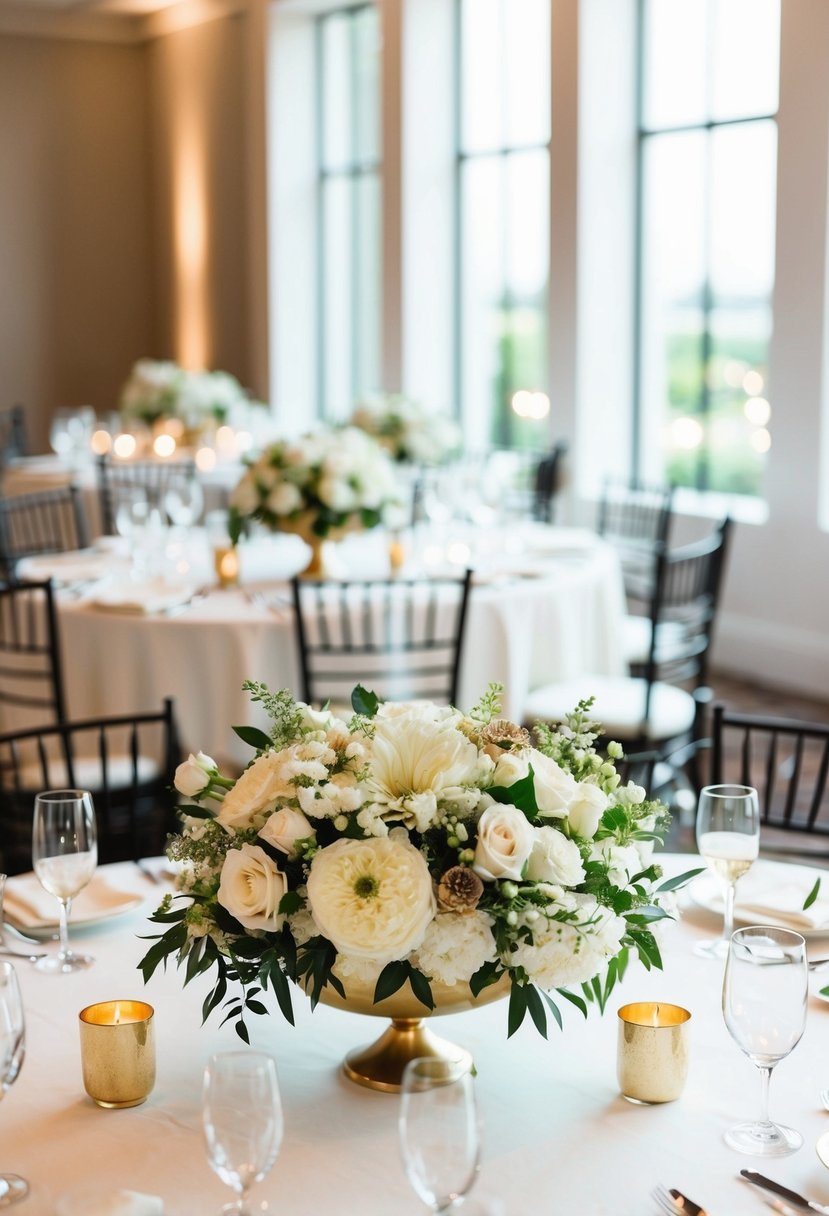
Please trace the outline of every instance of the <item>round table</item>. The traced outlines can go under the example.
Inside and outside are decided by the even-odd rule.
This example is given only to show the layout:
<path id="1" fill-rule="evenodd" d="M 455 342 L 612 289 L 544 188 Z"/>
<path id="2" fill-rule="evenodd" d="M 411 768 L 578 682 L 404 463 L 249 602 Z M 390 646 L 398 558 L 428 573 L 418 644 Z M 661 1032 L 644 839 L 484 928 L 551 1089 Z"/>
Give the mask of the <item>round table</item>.
<path id="1" fill-rule="evenodd" d="M 829 1005 L 810 999 L 805 1037 L 772 1078 L 772 1115 L 800 1129 L 806 1146 L 792 1157 L 768 1163 L 736 1154 L 721 1139 L 726 1127 L 759 1111 L 759 1074 L 729 1038 L 720 1011 L 722 964 L 693 956 L 694 941 L 720 927 L 711 913 L 696 909 L 667 929 L 663 944 L 665 970 L 648 972 L 634 962 L 602 1018 L 594 1008 L 587 1019 L 564 1005 L 564 1031 L 553 1026 L 545 1042 L 528 1022 L 508 1040 L 506 1001 L 440 1020 L 437 1030 L 473 1051 L 484 1130 L 483 1165 L 476 1193 L 501 1199 L 505 1215 L 649 1216 L 655 1209 L 648 1196 L 657 1182 L 681 1189 L 715 1216 L 760 1216 L 766 1209 L 758 1192 L 737 1179 L 740 1167 L 754 1168 L 829 1204 L 829 1176 L 812 1148 L 829 1123 L 818 1102 L 829 1045 Z M 53 1216 L 58 1196 L 90 1182 L 162 1196 L 166 1216 L 209 1216 L 231 1197 L 207 1165 L 199 1121 L 202 1071 L 212 1051 L 243 1049 L 230 1024 L 220 1028 L 216 1014 L 201 1028 L 200 1006 L 211 981 L 203 976 L 183 990 L 181 973 L 158 971 L 145 988 L 136 966 L 149 944 L 136 936 L 156 931 L 144 919 L 164 889 L 141 878 L 136 869 L 129 882 L 143 884 L 145 908 L 75 934 L 97 963 L 87 971 L 59 977 L 42 975 L 23 961 L 18 966 L 28 1021 L 28 1051 L 21 1075 L 1 1105 L 2 1168 L 19 1172 L 32 1182 L 32 1196 L 20 1210 L 28 1216 Z M 285 1110 L 285 1137 L 276 1165 L 253 1193 L 281 1216 L 319 1212 L 342 1216 L 416 1216 L 424 1211 L 407 1185 L 397 1147 L 397 1098 L 357 1087 L 338 1070 L 345 1051 L 377 1035 L 378 1020 L 319 1006 L 312 1015 L 307 999 L 294 993 L 295 1028 L 277 1015 L 250 1018 L 251 1044 L 276 1056 Z M 158 1067 L 156 1089 L 144 1105 L 120 1111 L 100 1110 L 85 1096 L 81 1080 L 78 1011 L 90 1002 L 117 998 L 147 999 L 155 1008 Z M 633 1106 L 620 1097 L 615 1076 L 617 1009 L 627 1001 L 657 999 L 677 1003 L 692 1011 L 690 1076 L 682 1098 L 664 1106 Z M 695 857 L 665 856 L 666 869 L 676 873 L 699 863 Z M 826 954 L 827 939 L 809 946 Z"/>
<path id="2" fill-rule="evenodd" d="M 296 536 L 268 537 L 241 549 L 242 585 L 238 590 L 215 589 L 190 605 L 167 613 L 129 614 L 96 608 L 94 587 L 59 594 L 59 619 L 69 716 L 79 718 L 145 710 L 173 695 L 184 746 L 236 764 L 247 764 L 251 751 L 234 736 L 230 724 L 265 723 L 241 687 L 244 679 L 260 680 L 272 688 L 299 689 L 293 614 L 286 583 L 264 578 L 269 570 L 284 577 L 302 567 Z M 471 708 L 492 680 L 504 683 L 503 712 L 519 720 L 528 690 L 556 678 L 572 678 L 587 670 L 621 675 L 624 661 L 620 639 L 625 596 L 615 551 L 588 533 L 540 526 L 523 533 L 523 548 L 495 533 L 487 535 L 487 553 L 471 559 L 479 563 L 470 598 L 460 681 L 460 705 Z M 344 541 L 339 561 L 357 577 L 385 577 L 388 571 L 388 539 L 376 533 Z M 49 560 L 40 560 L 21 569 L 25 577 L 49 573 Z M 195 565 L 191 578 L 206 577 L 206 559 Z"/>

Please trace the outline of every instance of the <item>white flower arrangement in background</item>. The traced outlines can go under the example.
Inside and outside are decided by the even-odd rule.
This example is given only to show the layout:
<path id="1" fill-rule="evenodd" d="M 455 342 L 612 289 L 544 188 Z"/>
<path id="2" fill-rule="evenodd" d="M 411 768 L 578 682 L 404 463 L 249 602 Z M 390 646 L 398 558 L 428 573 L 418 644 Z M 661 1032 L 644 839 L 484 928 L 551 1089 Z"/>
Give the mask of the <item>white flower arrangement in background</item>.
<path id="1" fill-rule="evenodd" d="M 435 1006 L 433 987 L 472 997 L 505 978 L 510 986 L 509 1034 L 528 1012 L 544 1034 L 547 1008 L 561 1021 L 553 991 L 586 1012 L 588 1000 L 603 1005 L 634 951 L 648 967 L 662 965 L 653 925 L 673 912 L 672 892 L 691 875 L 665 882 L 650 853 L 667 826 L 667 810 L 634 784 L 622 785 L 612 761 L 595 750 L 598 726 L 588 720 L 589 701 L 581 703 L 558 731 L 539 725 L 534 734 L 498 717 L 497 685 L 469 713 L 424 702 L 384 703 L 358 686 L 353 696 L 354 715 L 348 723 L 253 682 L 244 684 L 273 721 L 269 735 L 253 727 L 235 728 L 257 753 L 237 781 L 222 776 L 209 756 L 193 755 L 176 771 L 176 787 L 194 802 L 183 808 L 185 830 L 171 840 L 169 856 L 180 864 L 183 903 L 168 895 L 153 919 L 165 929 L 141 963 L 145 979 L 171 954 L 191 977 L 215 967 L 219 976 L 205 1004 L 205 1016 L 226 998 L 229 981 L 241 982 L 244 995 L 227 999 L 239 1033 L 246 1039 L 245 1013 L 267 1013 L 260 995 L 270 987 L 288 1020 L 292 1020 L 291 981 L 303 986 L 315 1004 L 328 984 L 343 997 L 350 981 L 371 985 L 377 1002 L 408 984 L 426 1010 Z"/>
<path id="2" fill-rule="evenodd" d="M 307 541 L 338 538 L 348 531 L 375 527 L 383 522 L 387 512 L 401 508 L 401 496 L 394 469 L 385 452 L 370 436 L 355 428 L 321 430 L 296 439 L 280 440 L 268 446 L 246 470 L 231 496 L 230 509 L 230 532 L 235 544 L 247 520 L 259 521 L 272 531 L 282 530 L 297 533 Z"/>
<path id="3" fill-rule="evenodd" d="M 420 404 L 402 395 L 388 394 L 369 395 L 357 404 L 349 424 L 363 430 L 374 437 L 389 453 L 395 461 L 426 465 L 436 465 L 444 463 L 459 451 L 461 444 L 461 433 L 456 423 L 444 414 L 429 410 Z"/>
<path id="4" fill-rule="evenodd" d="M 125 421 L 139 421 L 149 425 L 168 419 L 177 419 L 187 430 L 195 430 L 211 422 L 218 424 L 231 423 L 240 412 L 245 416 L 249 407 L 263 404 L 251 400 L 235 377 L 224 371 L 188 371 L 174 362 L 142 359 L 135 363 L 121 393 L 120 414 Z"/>

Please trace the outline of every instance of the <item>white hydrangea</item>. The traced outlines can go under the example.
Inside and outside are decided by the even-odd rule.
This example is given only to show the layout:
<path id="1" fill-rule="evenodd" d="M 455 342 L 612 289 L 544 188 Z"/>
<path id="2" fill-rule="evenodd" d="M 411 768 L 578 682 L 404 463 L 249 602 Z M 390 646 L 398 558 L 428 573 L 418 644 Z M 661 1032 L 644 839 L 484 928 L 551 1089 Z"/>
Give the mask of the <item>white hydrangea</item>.
<path id="1" fill-rule="evenodd" d="M 436 983 L 452 986 L 460 982 L 467 983 L 472 975 L 487 962 L 496 961 L 497 955 L 492 930 L 493 920 L 483 912 L 476 912 L 469 915 L 448 912 L 438 914 L 429 925 L 414 960 L 416 966 Z"/>
<path id="2" fill-rule="evenodd" d="M 619 952 L 626 927 L 625 921 L 607 908 L 599 905 L 593 896 L 585 895 L 570 895 L 565 904 L 578 912 L 578 923 L 563 923 L 541 916 L 532 926 L 532 943 L 520 938 L 515 948 L 503 961 L 511 967 L 524 967 L 532 981 L 547 990 L 579 984 L 587 981 L 600 972 L 609 959 Z"/>

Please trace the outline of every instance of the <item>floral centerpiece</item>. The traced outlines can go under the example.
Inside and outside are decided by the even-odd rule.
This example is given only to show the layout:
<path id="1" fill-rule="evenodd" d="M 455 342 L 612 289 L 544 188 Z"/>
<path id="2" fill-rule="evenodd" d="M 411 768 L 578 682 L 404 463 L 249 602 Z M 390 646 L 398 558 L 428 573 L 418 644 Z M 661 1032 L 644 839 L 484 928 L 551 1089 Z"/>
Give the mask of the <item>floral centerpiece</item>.
<path id="1" fill-rule="evenodd" d="M 247 469 L 232 494 L 230 505 L 230 533 L 233 543 L 237 541 L 247 521 L 254 519 L 273 531 L 282 530 L 297 533 L 310 544 L 340 537 L 349 531 L 375 527 L 383 522 L 386 512 L 399 507 L 401 501 L 393 467 L 382 448 L 366 434 L 354 428 L 318 431 L 296 439 L 281 440 L 267 447 Z"/>
<path id="2" fill-rule="evenodd" d="M 534 743 L 528 731 L 498 716 L 497 685 L 469 713 L 425 702 L 385 703 L 358 687 L 349 723 L 295 701 L 291 694 L 246 681 L 245 686 L 270 715 L 270 733 L 239 726 L 236 733 L 255 748 L 256 756 L 236 781 L 222 776 L 210 756 L 193 754 L 176 772 L 176 787 L 192 801 L 183 808 L 184 831 L 170 841 L 169 856 L 180 865 L 181 899 L 168 895 L 152 919 L 165 928 L 140 964 L 146 981 L 169 955 L 185 968 L 186 981 L 213 968 L 218 974 L 204 1004 L 205 1017 L 227 998 L 227 1015 L 247 1041 L 246 1014 L 265 1014 L 264 990 L 272 989 L 282 1013 L 292 1022 L 292 984 L 302 985 L 314 1004 L 332 991 L 344 998 L 352 985 L 368 987 L 378 1003 L 407 986 L 424 1014 L 435 1006 L 435 992 L 449 990 L 472 1004 L 493 984 L 509 991 L 508 1033 L 513 1034 L 527 1012 L 543 1034 L 549 1013 L 562 1022 L 557 995 L 586 1013 L 588 1000 L 603 1005 L 634 951 L 648 968 L 662 965 L 653 925 L 673 911 L 673 892 L 689 875 L 666 882 L 650 853 L 667 826 L 667 810 L 633 783 L 622 785 L 613 765 L 594 750 L 598 727 L 588 717 L 590 701 L 583 702 L 559 730 L 537 725 Z M 228 996 L 230 982 L 241 984 L 241 994 Z"/>
<path id="3" fill-rule="evenodd" d="M 239 410 L 245 410 L 253 403 L 234 376 L 222 371 L 188 371 L 174 362 L 140 359 L 134 366 L 121 394 L 120 413 L 125 421 L 140 421 L 149 426 L 168 419 L 180 420 L 185 431 L 196 432 L 207 425 L 229 423 Z"/>
<path id="4" fill-rule="evenodd" d="M 351 425 L 359 428 L 371 435 L 386 449 L 395 461 L 424 465 L 435 465 L 444 463 L 459 450 L 461 442 L 460 430 L 454 422 L 445 415 L 428 410 L 420 404 L 402 395 L 378 394 L 366 398 L 358 404 L 351 418 Z"/>

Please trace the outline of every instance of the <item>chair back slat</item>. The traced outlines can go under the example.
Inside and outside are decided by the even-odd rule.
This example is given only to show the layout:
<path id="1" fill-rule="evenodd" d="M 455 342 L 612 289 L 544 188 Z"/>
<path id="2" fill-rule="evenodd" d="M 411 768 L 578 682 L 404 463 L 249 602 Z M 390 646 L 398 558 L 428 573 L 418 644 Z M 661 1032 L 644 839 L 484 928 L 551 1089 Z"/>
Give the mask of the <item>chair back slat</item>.
<path id="1" fill-rule="evenodd" d="M 23 725 L 10 707 L 23 707 L 34 712 L 29 717 L 29 725 L 49 724 L 66 718 L 57 620 L 52 584 L 48 582 L 0 584 L 0 729 Z"/>
<path id="2" fill-rule="evenodd" d="M 387 699 L 429 698 L 455 703 L 471 574 L 468 570 L 463 577 L 431 580 L 368 580 L 332 583 L 294 579 L 292 587 L 302 697 L 312 705 L 330 701 L 340 707 L 349 700 L 354 684 L 363 683 Z"/>
<path id="3" fill-rule="evenodd" d="M 86 548 L 90 542 L 89 528 L 81 491 L 73 484 L 37 493 L 16 495 L 0 499 L 0 577 L 10 580 L 16 578 L 18 564 L 23 558 Z"/>

